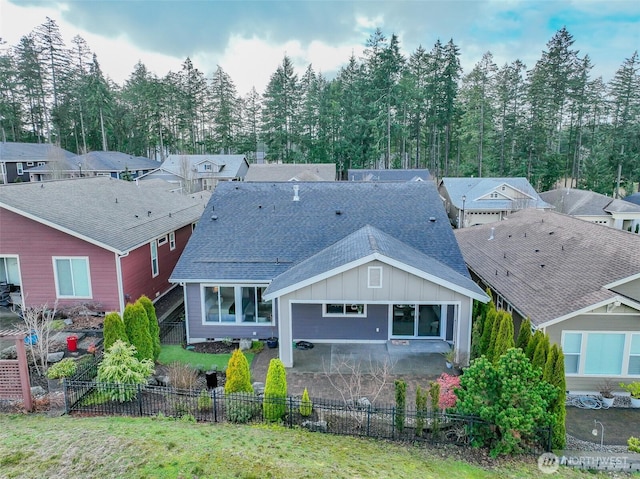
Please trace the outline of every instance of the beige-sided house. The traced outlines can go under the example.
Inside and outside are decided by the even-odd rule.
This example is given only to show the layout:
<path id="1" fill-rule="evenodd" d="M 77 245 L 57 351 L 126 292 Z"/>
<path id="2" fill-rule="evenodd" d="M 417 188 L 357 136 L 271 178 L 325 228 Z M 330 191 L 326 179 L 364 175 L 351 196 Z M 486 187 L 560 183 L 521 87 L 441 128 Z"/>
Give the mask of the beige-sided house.
<path id="1" fill-rule="evenodd" d="M 310 164 L 282 164 L 276 163 L 260 164 L 256 163 L 250 165 L 249 170 L 245 177 L 245 181 L 251 182 L 262 181 L 278 182 L 299 181 L 336 181 L 336 167 L 335 163 Z"/>
<path id="2" fill-rule="evenodd" d="M 238 182 L 219 184 L 171 277 L 171 281 L 184 286 L 187 338 L 189 343 L 227 337 L 261 339 L 277 336 L 279 340 L 279 357 L 287 367 L 293 366 L 293 341 L 337 343 L 371 342 L 382 343 L 398 339 L 444 342 L 454 345 L 461 363 L 469 359 L 472 300 L 488 301 L 486 294 L 471 280 L 433 182 L 374 183 L 366 182 L 308 182 L 284 183 Z"/>
<path id="3" fill-rule="evenodd" d="M 570 188 L 561 188 L 539 193 L 542 199 L 553 206 L 557 212 L 567 214 L 588 221 L 619 229 L 635 232 L 640 222 L 640 206 L 624 199 L 616 199 L 595 192 Z"/>
<path id="4" fill-rule="evenodd" d="M 548 209 L 553 207 L 543 201 L 527 179 L 522 177 L 506 178 L 463 178 L 443 177 L 438 186 L 438 189 L 451 223 L 454 227 L 459 228 L 491 223 L 505 219 L 512 213 L 527 208 Z"/>
<path id="5" fill-rule="evenodd" d="M 509 219 L 498 223 L 457 230 L 455 234 L 468 266 L 475 279 L 492 290 L 497 307 L 512 312 L 517 333 L 522 318 L 529 317 L 534 328 L 547 332 L 552 342 L 561 345 L 564 351 L 567 388 L 571 391 L 599 391 L 598 385 L 606 378 L 613 379 L 614 383 L 640 381 L 640 236 L 626 231 L 617 230 L 551 211 L 528 209 L 510 215 Z"/>

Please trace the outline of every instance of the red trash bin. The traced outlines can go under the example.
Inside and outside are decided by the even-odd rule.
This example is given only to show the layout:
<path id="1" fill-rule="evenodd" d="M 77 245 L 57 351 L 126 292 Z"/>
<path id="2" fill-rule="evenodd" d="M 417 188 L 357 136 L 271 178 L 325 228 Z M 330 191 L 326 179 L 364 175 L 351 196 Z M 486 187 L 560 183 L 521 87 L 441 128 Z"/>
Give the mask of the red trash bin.
<path id="1" fill-rule="evenodd" d="M 77 351 L 77 340 L 78 340 L 77 336 L 72 335 L 67 337 L 66 342 L 67 340 L 67 347 L 68 351 L 73 352 Z"/>

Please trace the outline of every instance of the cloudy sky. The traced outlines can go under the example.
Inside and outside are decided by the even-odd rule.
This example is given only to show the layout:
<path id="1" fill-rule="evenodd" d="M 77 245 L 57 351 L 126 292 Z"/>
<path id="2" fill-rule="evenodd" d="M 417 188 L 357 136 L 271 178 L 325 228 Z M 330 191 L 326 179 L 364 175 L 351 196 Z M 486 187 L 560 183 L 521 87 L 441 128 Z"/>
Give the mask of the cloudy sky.
<path id="1" fill-rule="evenodd" d="M 388 36 L 398 34 L 405 55 L 409 55 L 419 44 L 429 51 L 438 38 L 445 42 L 452 38 L 460 48 L 462 65 L 466 74 L 486 51 L 491 51 L 498 65 L 518 59 L 532 67 L 555 32 L 565 25 L 575 39 L 574 48 L 590 56 L 595 67 L 592 74 L 609 80 L 625 59 L 640 48 L 640 2 L 636 0 L 387 0 L 383 1 L 357 0 L 76 0 L 0 0 L 0 36 L 12 46 L 48 17 L 57 21 L 67 45 L 76 34 L 83 37 L 96 54 L 104 72 L 119 84 L 123 83 L 139 60 L 159 76 L 178 70 L 188 56 L 208 77 L 219 65 L 231 76 L 240 94 L 245 94 L 253 85 L 260 93 L 286 53 L 293 61 L 300 75 L 309 63 L 331 79 L 352 53 L 359 57 L 368 38 L 377 26 Z"/>

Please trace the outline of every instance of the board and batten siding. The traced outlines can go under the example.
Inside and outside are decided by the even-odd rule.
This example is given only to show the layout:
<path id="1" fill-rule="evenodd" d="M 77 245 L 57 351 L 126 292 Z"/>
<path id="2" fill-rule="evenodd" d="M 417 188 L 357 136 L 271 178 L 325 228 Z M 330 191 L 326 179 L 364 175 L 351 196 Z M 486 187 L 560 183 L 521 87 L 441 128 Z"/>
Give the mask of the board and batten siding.
<path id="1" fill-rule="evenodd" d="M 251 323 L 242 324 L 236 323 L 232 324 L 228 323 L 211 323 L 203 324 L 202 309 L 202 293 L 201 284 L 197 283 L 187 283 L 185 286 L 185 311 L 188 324 L 188 342 L 200 342 L 215 338 L 240 338 L 265 339 L 273 336 L 277 336 L 277 329 L 276 325 Z"/>
<path id="2" fill-rule="evenodd" d="M 0 255 L 18 255 L 22 286 L 22 295 L 26 306 L 40 306 L 46 304 L 52 307 L 56 300 L 53 257 L 89 257 L 92 299 L 58 299 L 58 307 L 76 305 L 80 303 L 98 303 L 103 311 L 119 311 L 119 300 L 115 260 L 113 253 L 68 234 L 9 211 L 0 207 Z"/>
<path id="3" fill-rule="evenodd" d="M 152 277 L 151 260 L 151 248 L 149 242 L 137 248 L 121 259 L 123 282 L 123 290 L 125 297 L 125 302 L 134 302 L 143 294 L 153 300 L 170 290 L 174 286 L 168 280 L 178 260 L 192 233 L 191 223 L 176 231 L 176 248 L 171 252 L 167 234 L 167 242 L 158 246 L 158 257 L 159 273 L 157 277 Z M 158 240 L 154 237 L 153 241 Z"/>

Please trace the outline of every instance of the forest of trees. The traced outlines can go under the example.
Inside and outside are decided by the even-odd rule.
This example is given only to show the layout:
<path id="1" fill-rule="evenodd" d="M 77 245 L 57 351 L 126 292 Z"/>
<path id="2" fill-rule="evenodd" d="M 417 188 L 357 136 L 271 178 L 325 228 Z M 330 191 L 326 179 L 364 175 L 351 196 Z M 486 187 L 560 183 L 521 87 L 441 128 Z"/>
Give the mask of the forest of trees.
<path id="1" fill-rule="evenodd" d="M 470 72 L 462 72 L 459 49 L 452 39 L 444 44 L 438 40 L 429 50 L 420 46 L 406 58 L 401 52 L 399 37 L 378 30 L 368 38 L 363 58 L 350 57 L 334 79 L 328 80 L 311 66 L 299 77 L 287 55 L 272 75 L 264 92 L 250 91 L 245 97 L 238 94 L 232 78 L 219 67 L 209 79 L 186 58 L 180 71 L 160 77 L 148 71 L 143 63 L 138 63 L 122 86 L 112 82 L 85 41 L 77 35 L 66 45 L 54 20 L 48 19 L 12 47 L 0 39 L 0 120 L 2 141 L 51 142 L 73 152 L 112 150 L 161 160 L 169 154 L 242 153 L 252 160 L 263 150 L 268 160 L 287 162 L 335 162 L 340 172 L 350 168 L 429 168 L 434 176 L 525 176 L 541 191 L 559 182 L 612 195 L 618 175 L 626 188 L 640 180 L 640 58 L 633 51 L 607 83 L 591 76 L 592 64 L 589 56 L 573 49 L 574 37 L 564 28 L 554 33 L 535 65 L 526 65 L 519 60 L 499 66 L 488 51 Z"/>

